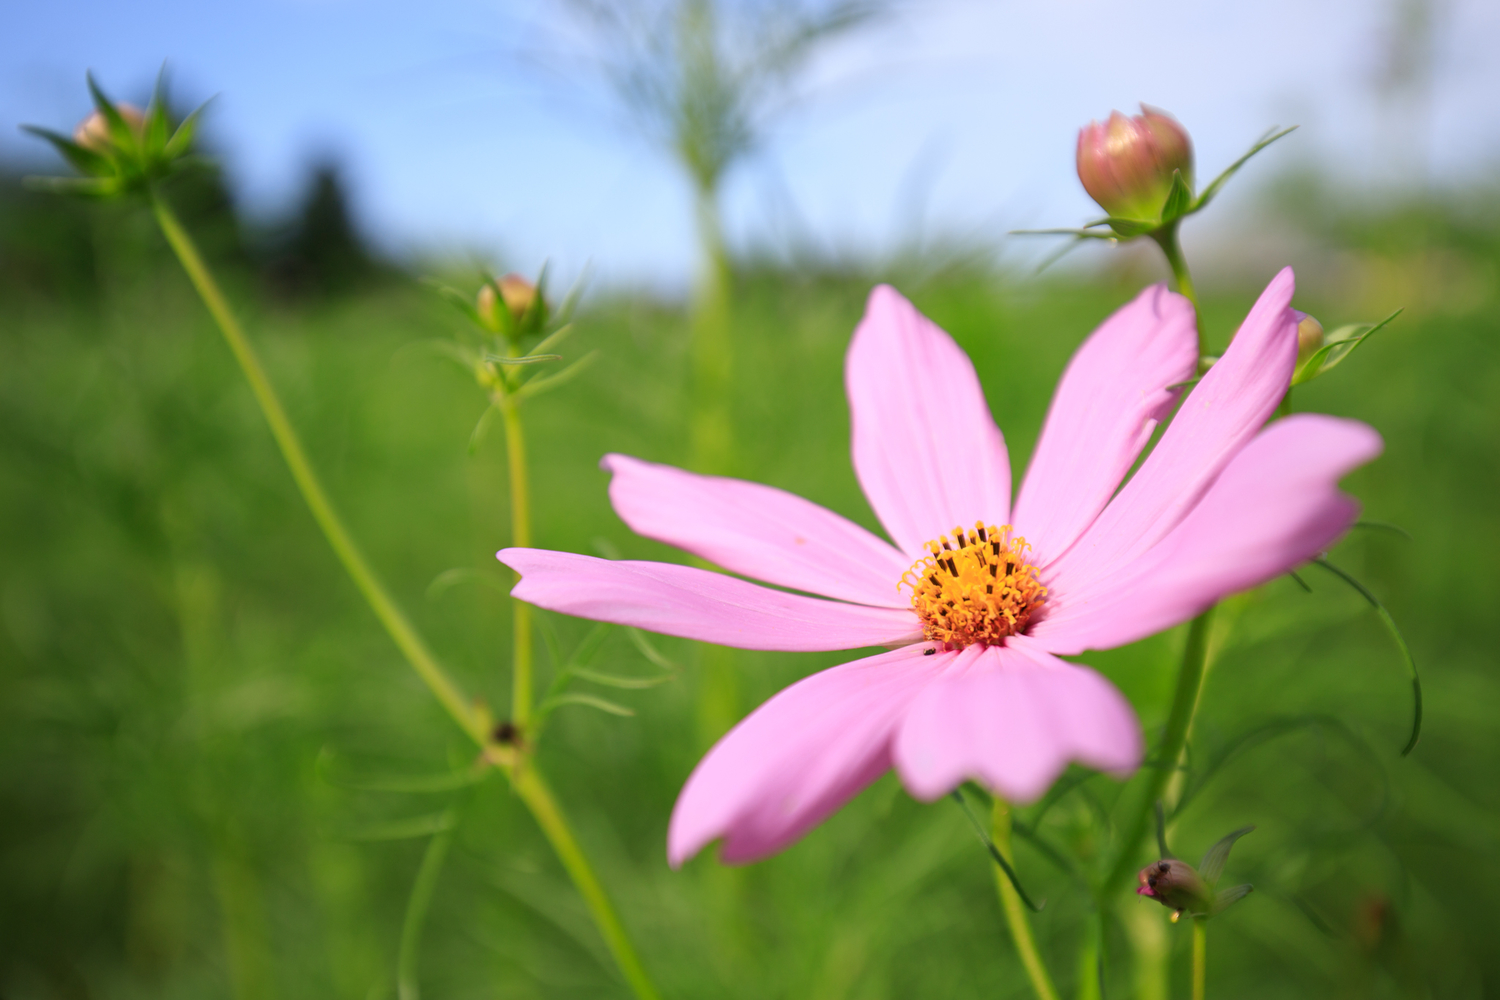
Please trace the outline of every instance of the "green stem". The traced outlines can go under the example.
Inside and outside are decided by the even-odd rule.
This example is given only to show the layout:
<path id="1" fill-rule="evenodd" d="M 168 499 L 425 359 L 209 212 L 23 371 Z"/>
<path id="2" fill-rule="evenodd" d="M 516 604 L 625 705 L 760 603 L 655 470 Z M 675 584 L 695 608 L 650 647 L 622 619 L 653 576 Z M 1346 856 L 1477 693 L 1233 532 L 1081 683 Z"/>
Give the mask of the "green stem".
<path id="1" fill-rule="evenodd" d="M 1179 221 L 1175 221 L 1151 233 L 1152 237 L 1162 249 L 1173 275 L 1179 293 L 1190 300 L 1198 317 L 1199 357 L 1205 355 L 1203 335 L 1201 327 L 1201 312 L 1196 292 L 1185 257 L 1182 252 L 1178 238 Z"/>
<path id="2" fill-rule="evenodd" d="M 1178 766 L 1198 702 L 1207 659 L 1209 632 L 1214 609 L 1210 608 L 1191 621 L 1171 707 L 1163 736 L 1155 754 L 1155 762 L 1135 814 L 1126 826 L 1115 862 L 1103 884 L 1101 898 L 1106 899 L 1128 880 L 1135 867 L 1139 852 L 1151 829 L 1155 805 Z"/>
<path id="3" fill-rule="evenodd" d="M 513 787 L 529 808 L 585 901 L 612 955 L 635 995 L 642 1000 L 658 1000 L 659 995 L 646 974 L 626 933 L 550 791 L 534 768 L 524 761 L 517 764 L 511 773 Z"/>
<path id="4" fill-rule="evenodd" d="M 511 509 L 511 545 L 525 547 L 531 545 L 531 530 L 529 492 L 525 443 L 518 401 L 513 394 L 507 394 L 498 403 L 505 425 L 507 448 Z M 513 618 L 513 647 L 511 721 L 522 729 L 530 721 L 533 693 L 533 632 L 531 626 L 531 606 L 525 602 L 512 598 Z"/>
<path id="5" fill-rule="evenodd" d="M 1076 995 L 1079 1000 L 1102 1000 L 1103 988 L 1103 949 L 1105 910 L 1100 906 L 1086 920 L 1080 949 Z"/>
<path id="6" fill-rule="evenodd" d="M 266 374 L 262 364 L 191 239 L 162 198 L 153 190 L 148 197 L 160 228 L 222 332 L 252 389 L 273 435 L 310 510 L 336 554 L 382 624 L 424 682 L 460 727 L 481 745 L 489 739 L 478 714 L 440 665 L 385 589 L 350 536 L 312 468 L 302 444 Z"/>
<path id="7" fill-rule="evenodd" d="M 493 747 L 484 720 L 447 676 L 417 632 L 395 604 L 354 543 L 319 482 L 296 433 L 259 360 L 189 235 L 162 199 L 153 190 L 149 197 L 157 222 L 226 339 L 252 389 L 306 503 L 345 568 L 399 648 L 448 712 L 481 748 Z M 545 785 L 523 754 L 502 762 L 514 786 L 553 846 L 585 900 L 623 974 L 642 1000 L 657 997 L 593 872 Z M 522 475 L 518 481 L 524 498 L 524 453 L 513 449 L 513 456 L 521 456 Z M 518 422 L 513 442 L 520 442 Z"/>
<path id="8" fill-rule="evenodd" d="M 1204 1000 L 1206 993 L 1206 938 L 1207 918 L 1195 917 L 1193 922 L 1192 943 L 1192 1000 Z"/>
<path id="9" fill-rule="evenodd" d="M 1016 888 L 997 864 L 994 868 L 996 883 L 1005 917 L 1016 948 L 1038 1000 L 1058 1000 L 1058 995 L 1045 966 L 1037 950 L 1024 906 Z M 1010 865 L 1015 866 L 1011 848 L 1011 817 L 1009 804 L 997 794 L 993 800 L 991 828 L 993 844 Z"/>

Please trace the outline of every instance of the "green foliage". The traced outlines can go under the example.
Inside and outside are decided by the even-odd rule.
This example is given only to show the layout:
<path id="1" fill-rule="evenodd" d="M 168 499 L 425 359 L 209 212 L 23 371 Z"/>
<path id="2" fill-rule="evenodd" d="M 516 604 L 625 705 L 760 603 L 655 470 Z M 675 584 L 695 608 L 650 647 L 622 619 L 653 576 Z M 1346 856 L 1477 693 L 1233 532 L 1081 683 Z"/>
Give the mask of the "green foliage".
<path id="1" fill-rule="evenodd" d="M 10 297 L 0 345 L 0 795 L 1 995 L 393 997 L 399 975 L 431 996 L 625 996 L 601 942 L 536 827 L 503 783 L 472 772 L 473 755 L 395 653 L 309 520 L 231 360 L 175 266 L 129 242 L 129 218 L 103 205 L 62 224 L 112 233 L 89 251 L 88 309 L 61 293 Z M 1417 240 L 1399 221 L 1341 216 L 1318 234 L 1377 276 L 1432 256 L 1475 284 L 1418 302 L 1332 374 L 1297 387 L 1296 407 L 1366 419 L 1386 435 L 1386 455 L 1347 481 L 1371 518 L 1412 532 L 1356 531 L 1331 556 L 1391 610 L 1426 674 L 1426 727 L 1414 753 L 1398 756 L 1411 724 L 1409 695 L 1365 598 L 1327 575 L 1310 593 L 1282 580 L 1224 606 L 1177 808 L 1166 816 L 1173 844 L 1202 844 L 1253 821 L 1228 870 L 1258 889 L 1214 922 L 1215 996 L 1476 996 L 1500 978 L 1492 848 L 1500 833 L 1497 525 L 1500 333 L 1500 237 L 1429 209 Z M 544 766 L 667 997 L 1020 997 L 1026 981 L 1006 939 L 986 852 L 952 804 L 917 805 L 888 776 L 784 855 L 742 870 L 703 857 L 671 872 L 662 850 L 673 799 L 701 753 L 696 718 L 699 649 L 610 628 L 586 644 L 592 625 L 549 616 L 559 652 L 549 682 L 573 659 L 564 695 L 602 691 L 634 717 L 568 708 L 549 717 Z M 466 371 L 403 347 L 452 337 L 468 321 L 404 278 L 313 308 L 265 306 L 247 274 L 235 288 L 273 377 L 371 557 L 471 692 L 504 705 L 509 621 L 494 552 L 508 542 L 503 441 L 463 445 L 485 406 Z M 636 558 L 681 557 L 626 530 L 610 510 L 598 456 L 611 449 L 676 463 L 689 453 L 689 381 L 683 312 L 640 295 L 615 295 L 581 309 L 569 344 L 599 360 L 530 405 L 538 545 Z M 841 359 L 874 275 L 763 270 L 740 286 L 734 424 L 746 428 L 732 473 L 790 489 L 875 527 L 850 470 Z M 1024 467 L 1056 378 L 1082 336 L 1137 289 L 1105 279 L 1051 281 L 958 269 L 933 275 L 887 274 L 971 352 L 1018 469 Z M 1035 900 L 1037 941 L 1067 994 L 1090 905 L 1076 874 L 1100 864 L 1099 823 L 1140 785 L 1073 771 L 1042 801 L 1014 813 L 1015 872 Z M 1127 693 L 1152 736 L 1164 721 L 1181 634 L 1087 657 Z M 740 713 L 840 654 L 738 653 Z M 1387 281 L 1327 283 L 1305 274 L 1298 305 L 1322 316 L 1381 316 L 1393 309 Z M 1105 939 L 1107 996 L 1128 994 L 1128 959 L 1132 898 L 1121 901 Z M 1231 331 L 1259 289 L 1245 288 L 1203 300 L 1207 328 Z M 1185 982 L 1187 929 L 1167 926 L 1172 974 Z"/>

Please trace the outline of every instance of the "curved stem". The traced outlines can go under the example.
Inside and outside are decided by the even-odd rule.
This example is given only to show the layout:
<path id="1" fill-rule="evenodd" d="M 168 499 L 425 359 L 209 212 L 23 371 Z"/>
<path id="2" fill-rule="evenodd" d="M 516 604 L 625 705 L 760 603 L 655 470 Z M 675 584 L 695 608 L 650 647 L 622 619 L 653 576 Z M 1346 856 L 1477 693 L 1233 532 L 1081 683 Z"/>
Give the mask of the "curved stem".
<path id="1" fill-rule="evenodd" d="M 441 666 L 365 560 L 330 501 L 308 459 L 303 446 L 265 372 L 261 362 L 230 309 L 228 303 L 189 236 L 164 201 L 153 190 L 148 197 L 159 226 L 226 339 L 251 388 L 298 487 L 314 517 L 342 564 L 402 653 L 458 725 L 482 746 L 488 739 L 481 718 Z"/>
<path id="2" fill-rule="evenodd" d="M 420 991 L 418 967 L 422 931 L 434 892 L 453 837 L 454 813 L 450 807 L 447 826 L 432 837 L 424 854 L 415 879 L 404 918 L 398 952 L 397 975 L 397 988 L 398 1000 L 418 1000 Z"/>
<path id="3" fill-rule="evenodd" d="M 364 559 L 329 500 L 284 409 L 259 360 L 193 242 L 164 201 L 154 191 L 148 196 L 157 222 L 223 334 L 246 377 L 309 509 L 345 568 L 399 648 L 450 715 L 481 748 L 493 747 L 482 713 L 474 709 L 440 665 Z M 549 840 L 582 895 L 623 974 L 640 1000 L 656 1000 L 657 996 L 607 898 L 561 813 L 530 761 L 523 755 L 504 762 L 508 777 Z M 522 473 L 512 484 L 520 483 L 524 503 L 524 452 L 513 448 L 512 455 L 520 457 Z M 529 538 L 529 522 L 522 520 L 522 537 Z M 515 442 L 521 440 L 517 422 Z"/>
<path id="4" fill-rule="evenodd" d="M 1204 355 L 1204 341 L 1201 326 L 1201 312 L 1195 287 L 1178 239 L 1179 220 L 1162 227 L 1151 234 L 1163 251 L 1173 275 L 1179 293 L 1190 300 L 1198 317 L 1199 357 Z"/>
<path id="5" fill-rule="evenodd" d="M 511 509 L 512 545 L 525 548 L 531 544 L 529 489 L 525 443 L 518 401 L 514 395 L 507 395 L 497 403 L 503 417 L 506 434 Z M 531 625 L 531 605 L 512 597 L 513 619 L 513 644 L 511 720 L 522 729 L 530 719 L 533 696 L 533 635 Z"/>
<path id="6" fill-rule="evenodd" d="M 1198 702 L 1207 659 L 1209 633 L 1214 607 L 1210 608 L 1191 621 L 1173 699 L 1163 736 L 1155 754 L 1155 763 L 1135 814 L 1126 826 L 1115 862 L 1103 884 L 1101 896 L 1106 898 L 1128 879 L 1134 868 L 1137 856 L 1151 829 L 1155 806 L 1178 765 Z"/>
<path id="7" fill-rule="evenodd" d="M 997 888 L 1008 927 L 1034 992 L 1039 1000 L 1058 1000 L 1058 995 L 1045 966 L 1037 950 L 1024 906 L 1016 888 L 998 865 L 994 869 Z M 1011 848 L 1011 817 L 1009 804 L 996 794 L 993 799 L 991 834 L 994 845 L 1008 863 L 1015 866 Z"/>
<path id="8" fill-rule="evenodd" d="M 1192 941 L 1192 1000 L 1204 1000 L 1206 992 L 1206 938 L 1207 918 L 1195 917 L 1193 922 Z"/>
<path id="9" fill-rule="evenodd" d="M 510 774 L 513 786 L 533 814 L 587 905 L 610 951 L 631 989 L 640 1000 L 658 1000 L 659 995 L 646 974 L 626 933 L 550 791 L 534 768 L 523 760 L 513 768 Z"/>

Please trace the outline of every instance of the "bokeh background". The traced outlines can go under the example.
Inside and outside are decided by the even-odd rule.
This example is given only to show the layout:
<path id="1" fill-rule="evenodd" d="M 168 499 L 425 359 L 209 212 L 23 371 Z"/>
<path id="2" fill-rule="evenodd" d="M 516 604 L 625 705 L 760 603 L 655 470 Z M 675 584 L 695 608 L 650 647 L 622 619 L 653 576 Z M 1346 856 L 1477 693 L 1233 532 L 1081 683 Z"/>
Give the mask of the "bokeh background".
<path id="1" fill-rule="evenodd" d="M 573 352 L 600 350 L 594 367 L 529 410 L 539 545 L 679 560 L 631 534 L 609 510 L 597 458 L 608 451 L 723 470 L 789 489 L 875 527 L 848 464 L 841 357 L 872 282 L 891 280 L 971 352 L 1019 470 L 1031 449 L 1057 374 L 1088 330 L 1165 270 L 1145 247 L 1090 247 L 1040 269 L 1057 244 L 1006 236 L 1011 228 L 1078 224 L 1094 214 L 1071 169 L 1076 128 L 1139 99 L 1171 109 L 1193 133 L 1204 181 L 1275 123 L 1303 128 L 1259 157 L 1185 233 L 1211 344 L 1221 345 L 1277 267 L 1298 268 L 1298 306 L 1333 326 L 1405 312 L 1335 372 L 1297 392 L 1295 407 L 1366 419 L 1386 436 L 1386 455 L 1346 481 L 1370 517 L 1408 532 L 1357 531 L 1332 554 L 1390 606 L 1424 671 L 1427 718 L 1422 744 L 1401 758 L 1411 704 L 1398 652 L 1360 597 L 1315 567 L 1231 603 L 1193 736 L 1189 800 L 1171 829 L 1188 858 L 1230 829 L 1255 822 L 1229 869 L 1258 892 L 1213 924 L 1209 986 L 1216 996 L 1476 997 L 1500 994 L 1500 698 L 1496 496 L 1500 494 L 1500 106 L 1500 10 L 1477 0 L 1215 4 L 903 4 L 864 9 L 743 89 L 739 133 L 691 132 L 722 169 L 687 171 L 672 119 L 621 80 L 689 81 L 656 25 L 689 4 L 362 4 L 325 0 L 220 6 L 53 4 L 10 10 L 0 44 L 0 966 L 2 997 L 395 997 L 396 950 L 420 857 L 435 828 L 456 816 L 454 843 L 421 935 L 421 992 L 432 997 L 626 996 L 576 893 L 502 779 L 457 786 L 472 752 L 403 663 L 316 532 L 221 338 L 141 209 L 65 202 L 22 188 L 22 175 L 61 169 L 16 123 L 68 129 L 87 112 L 86 68 L 118 97 L 143 103 L 164 58 L 179 111 L 215 94 L 204 141 L 217 166 L 180 177 L 166 192 L 224 279 L 335 496 L 371 557 L 467 689 L 502 708 L 508 695 L 506 577 L 492 557 L 509 537 L 503 440 L 469 438 L 486 404 L 469 377 L 421 345 L 451 338 L 463 319 L 416 281 L 425 274 L 477 288 L 480 267 L 586 281 Z M 677 678 L 653 691 L 608 693 L 636 711 L 628 719 L 573 706 L 558 713 L 541 759 L 667 997 L 1027 997 L 980 846 L 956 806 L 915 804 L 889 776 L 784 855 L 738 870 L 705 855 L 675 873 L 664 862 L 665 823 L 682 780 L 728 719 L 838 656 L 736 653 L 708 686 L 702 648 L 662 639 Z M 1187 931 L 1144 900 L 1110 926 L 1106 996 L 1186 996 Z M 709 459 L 696 444 L 691 342 L 708 301 L 727 304 L 733 446 Z M 1072 995 L 1086 900 L 1065 871 L 1024 840 L 1017 863 L 1046 908 L 1034 923 L 1061 988 Z M 1165 716 L 1181 633 L 1086 658 L 1122 687 L 1152 733 Z M 712 7 L 723 65 L 756 68 L 755 43 L 834 6 L 727 1 Z M 1098 778 L 1028 817 L 1049 842 L 1087 859 L 1118 789 Z M 655 670 L 622 635 L 611 636 L 594 665 L 624 673 Z M 565 645 L 588 626 L 550 616 Z"/>

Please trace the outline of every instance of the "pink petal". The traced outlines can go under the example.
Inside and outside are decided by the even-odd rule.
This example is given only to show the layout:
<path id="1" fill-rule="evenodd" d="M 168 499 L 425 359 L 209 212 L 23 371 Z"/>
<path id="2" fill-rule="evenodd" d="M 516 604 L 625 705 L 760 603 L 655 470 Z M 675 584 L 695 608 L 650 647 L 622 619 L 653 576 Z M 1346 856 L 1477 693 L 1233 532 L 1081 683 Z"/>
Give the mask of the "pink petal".
<path id="1" fill-rule="evenodd" d="M 612 453 L 601 464 L 613 474 L 609 493 L 617 514 L 638 534 L 677 546 L 727 569 L 774 584 L 854 602 L 886 607 L 908 608 L 911 602 L 896 586 L 912 561 L 883 540 L 827 509 L 777 488 L 739 480 L 701 475 Z"/>
<path id="2" fill-rule="evenodd" d="M 835 811 L 890 767 L 890 735 L 914 693 L 957 657 L 952 653 L 924 656 L 925 646 L 913 646 L 835 667 L 809 677 L 781 691 L 736 726 L 712 748 L 689 777 L 673 811 L 668 834 L 668 862 L 677 867 L 712 841 L 723 836 L 722 860 L 734 863 L 754 861 L 785 848 Z"/>
<path id="3" fill-rule="evenodd" d="M 498 553 L 498 559 L 522 575 L 511 594 L 542 609 L 745 649 L 795 651 L 837 650 L 912 642 L 922 637 L 919 622 L 911 610 L 875 608 L 784 593 L 718 573 L 683 566 L 645 561 L 613 561 L 569 553 L 511 547 Z"/>
<path id="4" fill-rule="evenodd" d="M 973 779 L 1012 801 L 1029 802 L 1041 796 L 1071 760 L 1105 771 L 1126 771 L 1138 766 L 1142 753 L 1141 733 L 1131 706 L 1111 684 L 1095 671 L 1058 660 L 1022 637 L 1010 637 L 1005 647 L 989 647 L 970 660 L 966 670 L 952 670 L 923 689 L 908 709 L 894 741 L 893 758 L 904 785 L 917 798 L 930 801 L 945 795 L 966 779 Z"/>
<path id="5" fill-rule="evenodd" d="M 1270 417 L 1289 386 L 1297 349 L 1295 313 L 1288 307 L 1295 288 L 1294 274 L 1286 267 L 1268 285 L 1222 357 L 1191 392 L 1148 459 L 1078 541 L 1043 574 L 1059 604 L 1069 588 L 1103 576 L 1151 548 L 1187 515 L 1222 469 Z"/>
<path id="6" fill-rule="evenodd" d="M 1167 387 L 1192 379 L 1198 355 L 1195 314 L 1191 302 L 1159 285 L 1148 288 L 1106 320 L 1078 349 L 1062 376 L 1015 505 L 1012 523 L 1030 544 L 1040 565 L 1065 552 L 1102 510 L 1150 438 L 1158 422 L 1169 413 L 1182 390 Z"/>
<path id="7" fill-rule="evenodd" d="M 1383 449 L 1379 435 L 1363 423 L 1321 415 L 1303 414 L 1276 421 L 1234 458 L 1199 504 L 1166 539 L 1140 559 L 1060 601 L 1029 634 L 1053 652 L 1068 653 L 1122 645 L 1187 620 L 1230 593 L 1256 586 L 1310 559 L 1333 543 L 1357 517 L 1358 505 L 1336 489 L 1339 478 L 1373 458 Z"/>
<path id="8" fill-rule="evenodd" d="M 846 386 L 851 408 L 853 464 L 865 494 L 886 530 L 912 562 L 924 555 L 923 544 L 959 526 L 970 529 L 976 521 L 997 525 L 1009 522 L 1010 470 L 1004 441 L 990 414 L 972 364 L 955 342 L 893 289 L 882 284 L 872 291 L 865 315 L 854 334 L 846 359 Z"/>

